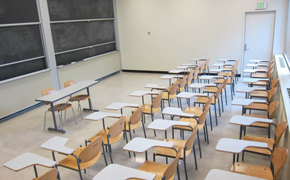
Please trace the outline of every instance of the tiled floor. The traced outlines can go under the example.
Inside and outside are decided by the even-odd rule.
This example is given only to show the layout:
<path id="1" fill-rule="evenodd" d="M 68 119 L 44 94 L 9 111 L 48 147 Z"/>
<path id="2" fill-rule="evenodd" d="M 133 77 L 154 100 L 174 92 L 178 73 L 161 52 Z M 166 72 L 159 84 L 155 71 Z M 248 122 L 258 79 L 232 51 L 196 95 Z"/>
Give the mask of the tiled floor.
<path id="1" fill-rule="evenodd" d="M 65 137 L 70 139 L 66 146 L 75 149 L 84 144 L 85 140 L 93 135 L 102 129 L 102 123 L 85 120 L 81 120 L 79 112 L 76 111 L 77 106 L 75 102 L 74 107 L 78 124 L 75 124 L 70 109 L 67 114 L 67 119 L 64 123 L 64 128 L 67 132 L 64 134 L 43 130 L 43 123 L 44 113 L 48 106 L 42 106 L 0 124 L 0 143 L 1 155 L 0 164 L 3 164 L 13 158 L 25 152 L 31 152 L 51 159 L 51 152 L 40 148 L 40 145 L 47 140 L 55 136 Z M 230 92 L 228 87 L 228 104 L 225 108 L 222 117 L 218 117 L 219 125 L 214 125 L 213 131 L 209 131 L 209 136 L 210 144 L 204 142 L 203 130 L 201 133 L 201 145 L 203 157 L 199 158 L 199 153 L 198 146 L 196 146 L 198 170 L 195 170 L 193 153 L 188 157 L 187 164 L 189 179 L 193 179 L 200 180 L 204 179 L 209 171 L 214 168 L 218 169 L 229 170 L 232 163 L 232 154 L 215 151 L 215 147 L 219 139 L 224 137 L 233 138 L 238 138 L 239 130 L 239 126 L 231 125 L 228 122 L 233 115 L 241 114 L 241 107 L 230 105 Z M 144 90 L 145 84 L 154 83 L 164 86 L 168 86 L 168 81 L 160 79 L 161 74 L 125 73 L 121 73 L 102 81 L 90 89 L 93 106 L 101 111 L 108 111 L 104 108 L 112 102 L 124 102 L 137 103 L 141 104 L 141 98 L 135 97 L 130 97 L 129 94 L 136 90 Z M 127 153 L 122 149 L 125 144 L 125 139 L 112 145 L 114 163 L 137 168 L 146 160 L 144 154 L 137 154 L 136 158 L 129 158 Z M 0 179 L 33 179 L 34 175 L 33 168 L 31 167 L 18 172 L 14 172 L 2 166 L 0 168 Z M 92 179 L 101 169 L 105 167 L 104 161 L 101 157 L 100 160 L 83 175 L 86 180 Z M 269 165 L 269 158 L 257 155 L 250 154 L 246 154 L 245 161 L 260 164 Z M 65 180 L 79 179 L 78 172 L 59 167 L 59 171 L 62 179 Z M 154 137 L 153 131 L 147 129 L 147 137 L 162 140 L 164 140 L 164 132 L 157 132 L 157 137 Z M 260 129 L 252 129 L 248 128 L 247 134 L 256 134 L 265 136 L 267 131 Z M 185 179 L 183 162 L 180 160 L 180 165 L 181 179 Z M 143 132 L 141 126 L 133 135 L 134 137 L 143 136 Z M 53 126 L 51 114 L 48 113 L 47 127 Z M 106 119 L 106 126 L 110 126 L 117 119 Z M 37 166 L 40 175 L 48 169 L 46 168 Z M 125 115 L 130 116 L 132 109 L 128 108 L 124 112 Z M 151 120 L 150 116 L 146 116 L 146 127 L 150 124 Z M 57 153 L 56 160 L 60 161 L 64 156 Z M 152 159 L 152 153 L 154 149 L 148 151 L 149 159 Z M 245 94 L 236 93 L 235 97 L 239 97 L 243 98 Z M 164 158 L 158 156 L 157 161 L 161 162 L 165 162 Z M 155 115 L 155 119 L 162 117 L 160 112 Z M 172 102 L 172 106 L 177 107 L 176 99 Z M 82 107 L 86 107 L 87 103 L 82 101 Z M 92 112 L 84 112 L 84 116 L 88 115 Z M 183 108 L 186 107 L 185 101 L 183 101 Z M 242 86 L 241 80 L 237 86 Z M 149 96 L 144 101 L 149 102 Z M 175 137 L 180 137 L 177 131 Z M 186 138 L 190 135 L 186 133 Z M 171 135 L 170 129 L 168 134 Z M 212 107 L 212 115 L 214 111 Z M 168 119 L 171 117 L 164 117 Z"/>

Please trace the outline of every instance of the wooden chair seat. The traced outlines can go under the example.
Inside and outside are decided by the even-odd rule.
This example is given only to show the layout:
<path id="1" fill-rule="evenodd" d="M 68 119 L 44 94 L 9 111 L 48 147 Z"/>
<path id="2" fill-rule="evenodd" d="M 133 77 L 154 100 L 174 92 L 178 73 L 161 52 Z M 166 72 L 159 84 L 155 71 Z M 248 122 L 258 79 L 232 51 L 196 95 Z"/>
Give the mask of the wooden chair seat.
<path id="1" fill-rule="evenodd" d="M 193 107 L 191 106 L 187 108 L 182 112 L 187 113 L 195 114 L 194 115 L 195 117 L 199 117 L 202 113 L 203 111 L 203 107 Z"/>
<path id="2" fill-rule="evenodd" d="M 259 142 L 264 142 L 268 144 L 268 148 L 272 150 L 273 150 L 273 146 L 275 142 L 274 139 L 261 137 L 248 135 L 246 135 L 241 139 L 245 140 Z M 269 155 L 273 154 L 268 149 L 262 148 L 252 147 L 249 147 L 245 148 L 245 151 L 249 151 L 261 154 Z"/>
<path id="3" fill-rule="evenodd" d="M 223 77 L 229 76 L 229 77 L 233 74 L 230 72 L 222 72 L 217 74 L 220 76 L 225 76 Z"/>
<path id="4" fill-rule="evenodd" d="M 185 140 L 173 139 L 166 139 L 163 141 L 173 143 L 174 145 L 173 147 L 176 149 L 181 148 L 181 152 L 180 157 L 182 160 L 184 157 L 184 149 L 186 142 Z M 176 156 L 176 151 L 170 148 L 166 148 L 158 147 L 156 151 L 157 156 L 158 155 L 162 155 L 169 156 L 175 158 Z M 191 151 L 186 151 L 186 156 L 188 156 L 189 155 Z"/>
<path id="5" fill-rule="evenodd" d="M 248 106 L 243 106 L 247 109 L 258 110 L 260 110 L 268 111 L 268 105 L 264 103 L 252 103 Z"/>
<path id="6" fill-rule="evenodd" d="M 57 177 L 58 173 L 56 168 L 52 168 L 52 169 L 38 177 L 39 178 L 35 178 L 32 180 L 57 180 Z"/>
<path id="7" fill-rule="evenodd" d="M 242 163 L 238 162 L 240 163 L 236 163 L 232 166 L 231 171 L 236 173 L 245 174 L 250 176 L 261 177 L 259 178 L 269 179 L 273 180 L 273 177 L 272 172 L 270 168 L 266 166 L 263 166 L 251 164 Z"/>
<path id="8" fill-rule="evenodd" d="M 268 92 L 266 91 L 252 91 L 250 94 L 250 96 L 257 97 L 262 97 L 267 98 L 268 96 Z"/>
<path id="9" fill-rule="evenodd" d="M 156 175 L 157 176 L 153 179 L 156 180 L 161 180 L 163 176 L 163 174 L 169 166 L 168 164 L 165 164 L 152 161 L 148 161 L 144 162 L 139 168 L 139 170 L 140 170 L 152 173 Z M 175 177 L 171 177 L 173 178 L 170 178 L 170 180 L 171 180 Z"/>
<path id="10" fill-rule="evenodd" d="M 179 121 L 185 122 L 189 122 L 191 127 L 195 127 L 197 125 L 199 130 L 203 128 L 204 124 L 197 124 L 197 122 L 195 118 L 181 118 Z M 175 127 L 173 128 L 187 130 L 187 131 L 191 131 L 193 130 L 189 127 L 185 126 L 181 126 L 175 125 L 177 126 L 173 126 Z"/>
<path id="11" fill-rule="evenodd" d="M 141 121 L 140 121 L 135 124 L 131 124 L 130 126 L 131 130 L 133 130 L 137 128 L 138 128 L 141 123 Z M 125 122 L 126 130 L 129 130 L 129 120 L 131 119 L 127 118 L 126 117 Z"/>
<path id="12" fill-rule="evenodd" d="M 209 93 L 217 93 L 218 89 L 217 87 L 208 87 L 206 88 L 205 88 L 204 92 Z"/>
<path id="13" fill-rule="evenodd" d="M 268 128 L 270 126 L 269 123 L 255 122 L 250 125 L 251 126 L 260 127 L 264 128 Z M 243 116 L 248 116 L 252 117 L 261 118 L 268 119 L 268 116 L 266 115 L 262 115 L 248 114 L 243 114 Z"/>
<path id="14" fill-rule="evenodd" d="M 144 113 L 148 113 L 149 114 L 158 112 L 160 109 L 160 107 L 156 108 L 152 108 L 152 113 L 151 110 L 151 104 L 143 104 L 142 111 Z"/>
<path id="15" fill-rule="evenodd" d="M 91 96 L 87 95 L 83 94 L 85 95 L 77 95 L 70 98 L 69 97 L 69 101 L 80 101 L 88 99 L 88 98 Z"/>
<path id="16" fill-rule="evenodd" d="M 170 92 L 163 92 L 162 97 L 163 100 L 168 100 L 168 93 Z M 169 99 L 172 99 L 176 97 L 176 94 L 172 94 L 171 96 L 169 93 Z"/>
<path id="17" fill-rule="evenodd" d="M 52 107 L 54 107 L 54 111 L 64 111 L 71 108 L 73 106 L 71 104 L 67 103 L 60 103 L 62 104 L 58 104 L 54 106 Z M 49 109 L 48 107 L 48 111 L 51 111 L 51 106 Z"/>
<path id="18" fill-rule="evenodd" d="M 247 116 L 259 118 L 263 118 L 268 119 L 268 116 L 267 115 L 263 115 L 249 114 L 243 114 L 243 116 Z"/>
<path id="19" fill-rule="evenodd" d="M 92 141 L 99 136 L 102 136 L 103 143 L 106 145 L 108 144 L 107 137 L 109 130 L 110 129 L 102 129 L 101 131 L 92 137 L 88 139 L 88 141 Z M 112 144 L 118 141 L 122 138 L 123 134 L 122 132 L 120 135 L 113 138 L 110 138 L 109 140 L 110 144 Z"/>
<path id="20" fill-rule="evenodd" d="M 222 79 L 217 79 L 215 82 L 215 84 L 222 84 L 224 81 L 224 79 L 220 78 Z M 227 82 L 227 84 L 231 84 L 231 79 L 228 79 Z"/>
<path id="21" fill-rule="evenodd" d="M 266 73 L 254 73 L 256 74 L 252 74 L 252 78 L 267 78 L 268 74 Z"/>
<path id="22" fill-rule="evenodd" d="M 206 97 L 198 97 L 195 102 L 198 103 L 205 104 L 208 100 L 208 98 Z M 213 97 L 211 104 L 215 104 L 215 101 Z M 216 99 L 216 102 L 218 102 L 218 99 Z"/>
<path id="23" fill-rule="evenodd" d="M 78 166 L 76 158 L 72 155 L 70 155 L 68 156 L 57 164 L 76 170 L 78 170 Z M 85 163 L 80 163 L 80 168 L 81 170 L 86 169 L 91 166 L 98 160 L 102 153 L 101 150 L 96 157 L 95 157 L 91 160 Z M 74 151 L 74 154 L 78 157 L 81 152 L 84 148 L 85 147 L 82 147 L 78 148 L 78 149 Z"/>
<path id="24" fill-rule="evenodd" d="M 264 81 L 257 81 L 259 82 L 252 83 L 252 85 L 265 86 L 267 86 L 268 82 Z"/>

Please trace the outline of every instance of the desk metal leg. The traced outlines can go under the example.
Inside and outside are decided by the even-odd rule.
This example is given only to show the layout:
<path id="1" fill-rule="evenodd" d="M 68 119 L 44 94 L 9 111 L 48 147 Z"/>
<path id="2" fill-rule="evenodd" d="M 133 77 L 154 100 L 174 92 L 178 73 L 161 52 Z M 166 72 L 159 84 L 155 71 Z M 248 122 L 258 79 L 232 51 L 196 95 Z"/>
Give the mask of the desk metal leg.
<path id="1" fill-rule="evenodd" d="M 83 111 L 92 111 L 97 112 L 100 110 L 95 109 L 97 110 L 94 110 L 91 102 L 91 98 L 90 97 L 88 98 L 89 108 L 83 108 Z M 87 88 L 87 94 L 90 96 L 89 88 Z"/>
<path id="2" fill-rule="evenodd" d="M 54 128 L 49 127 L 48 130 L 53 131 L 55 131 L 64 133 L 67 132 L 63 129 L 58 129 L 57 125 L 56 118 L 54 110 L 53 103 L 50 103 L 51 109 L 52 114 L 54 123 Z"/>
<path id="3" fill-rule="evenodd" d="M 34 167 L 34 170 L 36 178 L 38 177 L 37 168 L 36 170 L 36 165 L 32 166 Z"/>
<path id="4" fill-rule="evenodd" d="M 103 126 L 104 131 L 106 129 L 105 126 L 104 117 L 102 120 Z"/>
<path id="5" fill-rule="evenodd" d="M 233 155 L 233 165 L 235 162 L 235 152 Z"/>

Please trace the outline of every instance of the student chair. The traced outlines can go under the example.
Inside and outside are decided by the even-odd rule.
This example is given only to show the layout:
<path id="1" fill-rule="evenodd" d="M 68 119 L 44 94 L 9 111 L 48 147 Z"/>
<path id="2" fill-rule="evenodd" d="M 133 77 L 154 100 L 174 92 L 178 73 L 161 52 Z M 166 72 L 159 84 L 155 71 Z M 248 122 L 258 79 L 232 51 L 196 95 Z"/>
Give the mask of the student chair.
<path id="1" fill-rule="evenodd" d="M 165 107 L 164 105 L 164 101 L 167 100 L 168 102 L 169 107 L 170 105 L 170 101 L 176 97 L 177 93 L 177 87 L 179 83 L 179 81 L 176 81 L 172 84 L 174 85 L 169 86 L 166 91 L 163 91 L 162 98 L 163 103 L 163 107 Z"/>
<path id="2" fill-rule="evenodd" d="M 75 102 L 73 101 L 77 101 L 78 103 L 78 108 L 80 112 L 82 120 L 83 118 L 82 110 L 81 106 L 80 101 L 87 100 L 89 97 L 90 99 L 90 96 L 86 94 L 79 94 L 81 95 L 77 95 L 70 97 L 68 101 Z M 75 84 L 75 81 L 69 80 L 70 81 L 66 81 L 64 84 L 64 86 L 65 88 Z"/>
<path id="3" fill-rule="evenodd" d="M 152 104 L 143 104 L 142 109 L 144 123 L 145 121 L 145 114 L 149 114 L 151 115 L 151 119 L 153 122 L 154 114 L 155 113 L 157 113 L 160 109 L 161 107 L 161 111 L 163 110 L 162 103 L 161 105 L 162 97 L 164 92 L 160 92 L 156 97 L 155 95 L 154 101 L 153 99 Z"/>
<path id="4" fill-rule="evenodd" d="M 51 168 L 49 171 L 36 178 L 32 179 L 35 180 L 57 180 L 58 178 L 58 172 L 56 168 Z"/>
<path id="5" fill-rule="evenodd" d="M 71 108 L 73 113 L 74 118 L 76 123 L 77 125 L 77 123 L 74 112 L 72 105 L 68 103 L 59 103 L 61 104 L 57 104 L 53 106 L 54 111 L 58 112 L 58 114 L 60 121 L 63 127 L 62 116 L 62 112 L 65 111 L 65 113 L 67 109 Z M 42 91 L 42 96 L 44 96 L 55 92 L 57 91 L 53 88 L 48 88 Z M 44 130 L 46 126 L 46 114 L 47 112 L 51 112 L 52 110 L 52 109 L 50 106 L 46 112 L 45 111 L 44 125 Z M 50 103 L 44 103 L 47 105 Z M 66 114 L 66 112 L 64 117 L 65 119 Z"/>

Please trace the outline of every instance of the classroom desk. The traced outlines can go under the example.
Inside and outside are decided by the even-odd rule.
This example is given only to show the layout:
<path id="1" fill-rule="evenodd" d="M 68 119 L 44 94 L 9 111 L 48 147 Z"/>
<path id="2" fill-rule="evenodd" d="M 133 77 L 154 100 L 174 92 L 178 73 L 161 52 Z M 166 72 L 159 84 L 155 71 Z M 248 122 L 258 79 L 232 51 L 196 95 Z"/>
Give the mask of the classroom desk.
<path id="1" fill-rule="evenodd" d="M 139 108 L 139 104 L 127 103 L 115 102 L 111 104 L 106 107 L 105 108 L 105 109 L 110 110 L 120 110 L 122 115 L 123 115 L 123 108 L 129 107 L 130 108 Z"/>
<path id="2" fill-rule="evenodd" d="M 216 63 L 212 64 L 212 67 L 219 67 L 228 66 L 232 66 L 235 64 L 231 63 Z"/>
<path id="3" fill-rule="evenodd" d="M 209 81 L 214 79 L 225 78 L 223 76 L 219 76 L 215 75 L 216 76 L 208 75 L 203 75 L 199 77 L 199 80 L 207 80 L 209 84 Z"/>
<path id="4" fill-rule="evenodd" d="M 136 137 L 127 143 L 123 148 L 124 150 L 136 153 L 141 153 L 145 152 L 145 156 L 146 160 L 148 160 L 148 156 L 147 151 L 148 150 L 151 148 L 156 147 L 163 147 L 170 148 L 174 149 L 177 153 L 177 151 L 173 146 L 174 144 L 169 142 L 161 141 L 157 140 L 149 139 L 138 137 Z"/>
<path id="5" fill-rule="evenodd" d="M 192 67 L 184 65 L 179 65 L 181 66 L 177 66 L 176 69 L 180 69 L 185 70 Z"/>
<path id="6" fill-rule="evenodd" d="M 193 83 L 189 85 L 189 88 L 198 89 L 199 89 L 199 90 L 199 94 L 201 90 L 200 89 L 206 87 L 215 87 L 218 85 L 214 84 L 209 84 L 197 83 Z"/>
<path id="7" fill-rule="evenodd" d="M 245 98 L 248 98 L 249 93 L 251 93 L 253 91 L 260 90 L 264 91 L 262 90 L 266 91 L 266 88 L 264 87 L 237 87 L 236 92 L 241 93 L 245 93 Z"/>
<path id="8" fill-rule="evenodd" d="M 35 167 L 34 168 L 35 176 L 38 177 L 37 168 L 36 170 L 36 165 L 38 165 L 46 167 L 52 167 L 56 165 L 56 162 L 41 156 L 37 155 L 33 153 L 24 153 L 3 164 L 4 166 L 16 172 L 31 166 Z"/>
<path id="9" fill-rule="evenodd" d="M 183 66 L 189 66 L 190 68 L 194 68 L 198 65 L 195 64 L 185 63 L 180 65 Z"/>
<path id="10" fill-rule="evenodd" d="M 210 69 L 209 72 L 212 73 L 219 73 L 225 71 L 233 71 L 229 69 Z"/>
<path id="11" fill-rule="evenodd" d="M 171 79 L 174 79 L 172 78 L 180 79 L 184 77 L 181 75 L 164 75 L 159 78 L 161 79 L 168 79 L 169 81 L 169 86 L 171 86 Z"/>
<path id="12" fill-rule="evenodd" d="M 269 63 L 271 61 L 267 60 L 249 60 L 249 62 L 259 63 L 260 62 L 264 62 Z"/>
<path id="13" fill-rule="evenodd" d="M 191 124 L 188 122 L 176 121 L 161 119 L 157 119 L 155 120 L 151 123 L 149 124 L 147 128 L 153 130 L 157 130 L 166 132 L 165 133 L 165 138 L 167 138 L 167 129 L 169 129 L 169 128 L 177 125 L 182 126 L 188 126 Z"/>
<path id="14" fill-rule="evenodd" d="M 244 127 L 249 126 L 254 123 L 256 122 L 267 123 L 272 124 L 273 122 L 273 120 L 272 119 L 268 119 L 252 117 L 248 116 L 235 115 L 230 119 L 229 123 L 231 124 L 240 125 L 240 132 L 239 139 L 241 139 L 242 135 L 243 125 Z"/>
<path id="15" fill-rule="evenodd" d="M 191 72 L 188 70 L 179 70 L 173 69 L 175 70 L 170 70 L 169 73 L 173 74 L 177 74 L 184 73 L 185 76 L 185 74 Z"/>
<path id="16" fill-rule="evenodd" d="M 93 177 L 93 180 L 120 180 L 135 179 L 135 178 L 147 180 L 152 180 L 154 179 L 156 175 L 152 173 L 150 173 L 136 169 L 120 165 L 116 164 L 110 164 L 99 172 L 97 175 Z"/>
<path id="17" fill-rule="evenodd" d="M 259 142 L 243 140 L 227 138 L 221 138 L 217 144 L 216 146 L 216 150 L 218 151 L 230 153 L 233 153 L 233 165 L 235 162 L 235 155 L 241 153 L 245 148 L 250 147 L 268 148 L 268 144 L 263 142 Z M 238 156 L 237 158 L 237 163 L 238 161 Z"/>
<path id="18" fill-rule="evenodd" d="M 270 64 L 262 63 L 260 64 L 247 64 L 246 67 L 251 67 L 255 68 L 260 67 L 268 67 L 269 65 Z"/>
<path id="19" fill-rule="evenodd" d="M 85 117 L 86 120 L 97 121 L 102 120 L 103 125 L 103 129 L 107 129 L 105 127 L 105 123 L 104 119 L 107 118 L 120 118 L 124 115 L 120 114 L 113 113 L 101 112 L 95 112 Z"/>
<path id="20" fill-rule="evenodd" d="M 207 61 L 207 58 L 193 58 L 189 60 L 191 61 L 195 61 L 196 66 L 197 64 L 197 62 L 202 61 Z"/>
<path id="21" fill-rule="evenodd" d="M 188 99 L 188 108 L 190 105 L 190 98 L 195 97 L 207 97 L 207 94 L 199 93 L 183 92 L 180 93 L 176 96 L 178 101 L 179 101 L 178 106 L 179 108 L 179 104 L 182 110 L 182 106 L 181 99 Z"/>
<path id="22" fill-rule="evenodd" d="M 74 150 L 74 149 L 69 148 L 65 146 L 66 144 L 69 140 L 70 139 L 66 138 L 56 136 L 48 140 L 41 145 L 41 148 L 46 149 L 52 151 L 53 160 L 56 161 L 54 152 L 58 152 L 62 154 L 69 155 L 73 154 Z"/>
<path id="23" fill-rule="evenodd" d="M 215 169 L 211 169 L 213 170 L 210 170 L 205 179 L 206 180 L 266 180 L 264 179 L 255 177 L 242 174 L 232 172 L 223 170 Z"/>
<path id="24" fill-rule="evenodd" d="M 165 107 L 167 108 L 163 109 L 162 114 L 166 115 L 170 115 L 172 120 L 173 120 L 173 117 L 176 116 L 182 117 L 193 118 L 194 116 L 194 114 L 188 113 L 181 112 L 183 111 L 179 108 L 171 107 Z"/>
<path id="25" fill-rule="evenodd" d="M 152 92 L 153 89 L 160 90 L 167 90 L 167 87 L 160 86 L 157 84 L 149 84 L 145 85 L 145 88 L 150 88 Z"/>
<path id="26" fill-rule="evenodd" d="M 244 69 L 243 72 L 246 73 L 258 73 L 256 72 L 267 73 L 268 71 L 268 69 Z"/>
<path id="27" fill-rule="evenodd" d="M 80 91 L 87 89 L 87 94 L 90 95 L 89 88 L 89 87 L 94 85 L 98 83 L 98 81 L 96 81 L 84 80 L 68 87 L 62 89 L 51 94 L 35 99 L 37 101 L 48 103 L 50 103 L 52 116 L 53 116 L 54 126 L 54 128 L 49 127 L 48 130 L 51 130 L 60 132 L 64 133 L 67 132 L 63 129 L 58 129 L 56 119 L 54 110 L 53 103 Z M 96 111 L 98 110 L 93 110 L 90 97 L 89 99 L 88 97 L 89 109 L 83 109 L 86 110 Z"/>
<path id="28" fill-rule="evenodd" d="M 267 104 L 267 101 L 266 100 L 254 99 L 248 99 L 237 98 L 233 99 L 233 100 L 231 104 L 234 105 L 238 106 L 242 106 L 242 115 L 244 112 L 244 106 L 247 106 L 251 104 L 252 103 L 262 103 Z"/>
<path id="29" fill-rule="evenodd" d="M 225 62 L 236 62 L 238 60 L 232 59 L 228 59 L 224 58 L 226 59 L 219 59 L 216 61 Z"/>
<path id="30" fill-rule="evenodd" d="M 134 91 L 134 92 L 129 95 L 129 96 L 138 97 L 142 97 L 142 104 L 144 104 L 144 96 L 147 95 L 158 95 L 159 93 L 160 92 L 148 91 Z"/>

